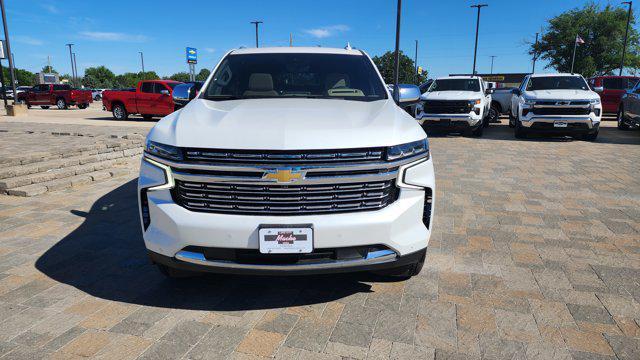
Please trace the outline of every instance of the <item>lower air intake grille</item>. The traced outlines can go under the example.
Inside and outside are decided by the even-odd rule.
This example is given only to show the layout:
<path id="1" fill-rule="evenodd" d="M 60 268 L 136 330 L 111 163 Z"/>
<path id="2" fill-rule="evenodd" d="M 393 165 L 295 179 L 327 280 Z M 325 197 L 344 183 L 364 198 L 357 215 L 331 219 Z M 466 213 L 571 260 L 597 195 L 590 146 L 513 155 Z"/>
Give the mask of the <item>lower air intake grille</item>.
<path id="1" fill-rule="evenodd" d="M 205 183 L 176 180 L 176 185 L 172 193 L 175 202 L 181 206 L 192 211 L 230 214 L 253 215 L 298 215 L 363 211 L 377 210 L 385 207 L 397 199 L 398 195 L 398 190 L 395 185 L 395 180 L 355 183 L 299 186 L 270 184 L 266 185 L 249 185 L 238 183 Z"/>

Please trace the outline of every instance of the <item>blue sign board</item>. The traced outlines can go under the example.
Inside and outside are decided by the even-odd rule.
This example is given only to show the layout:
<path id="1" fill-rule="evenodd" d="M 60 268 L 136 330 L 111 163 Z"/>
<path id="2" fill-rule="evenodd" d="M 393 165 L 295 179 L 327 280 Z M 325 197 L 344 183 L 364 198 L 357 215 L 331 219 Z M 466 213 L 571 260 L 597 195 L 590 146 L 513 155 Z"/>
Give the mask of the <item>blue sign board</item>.
<path id="1" fill-rule="evenodd" d="M 186 57 L 187 63 L 194 64 L 198 63 L 197 62 L 197 49 L 195 48 L 187 47 L 186 50 Z"/>

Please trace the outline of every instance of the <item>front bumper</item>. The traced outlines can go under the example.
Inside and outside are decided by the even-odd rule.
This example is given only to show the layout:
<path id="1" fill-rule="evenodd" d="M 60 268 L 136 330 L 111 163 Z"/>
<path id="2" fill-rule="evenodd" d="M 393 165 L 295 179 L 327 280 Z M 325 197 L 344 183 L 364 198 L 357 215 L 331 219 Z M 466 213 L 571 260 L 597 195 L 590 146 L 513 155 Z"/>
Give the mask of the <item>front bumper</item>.
<path id="1" fill-rule="evenodd" d="M 316 273 L 341 272 L 400 266 L 406 261 L 414 261 L 409 255 L 423 250 L 428 246 L 433 220 L 433 211 L 430 207 L 430 217 L 423 223 L 426 193 L 434 204 L 435 184 L 432 159 L 401 166 L 397 181 L 401 189 L 397 200 L 380 210 L 330 214 L 286 216 L 256 216 L 210 213 L 191 211 L 175 203 L 171 193 L 172 179 L 164 174 L 171 169 L 162 169 L 143 159 L 139 179 L 138 194 L 145 193 L 145 204 L 150 220 L 142 229 L 145 244 L 154 262 L 183 269 L 254 274 L 293 273 Z M 227 261 L 210 261 L 188 250 L 192 248 L 216 248 L 246 250 L 259 250 L 259 239 L 258 230 L 260 225 L 284 225 L 313 224 L 313 250 L 379 245 L 390 250 L 384 257 L 346 263 L 342 262 L 277 267 L 258 264 L 249 265 Z"/>
<path id="2" fill-rule="evenodd" d="M 562 116 L 538 115 L 530 114 L 523 118 L 521 117 L 520 125 L 528 132 L 533 132 L 555 134 L 561 135 L 564 134 L 568 135 L 579 134 L 591 134 L 599 131 L 600 117 L 592 113 L 590 115 L 576 116 Z M 566 123 L 566 127 L 558 127 L 554 125 L 557 123 Z"/>
<path id="3" fill-rule="evenodd" d="M 482 126 L 482 116 L 472 112 L 468 114 L 430 114 L 422 113 L 419 115 L 418 122 L 426 129 L 441 129 L 451 131 L 464 131 L 477 129 L 478 127 Z"/>

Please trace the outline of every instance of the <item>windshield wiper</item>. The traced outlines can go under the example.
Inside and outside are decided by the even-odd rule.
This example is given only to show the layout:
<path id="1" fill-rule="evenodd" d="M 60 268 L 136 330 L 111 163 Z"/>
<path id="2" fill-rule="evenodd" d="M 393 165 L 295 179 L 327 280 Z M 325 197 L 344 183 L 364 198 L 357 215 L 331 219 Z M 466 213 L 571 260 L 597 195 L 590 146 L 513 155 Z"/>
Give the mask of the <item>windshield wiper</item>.
<path id="1" fill-rule="evenodd" d="M 234 100 L 241 99 L 240 97 L 233 95 L 206 95 L 205 94 L 204 99 L 211 100 L 215 100 L 213 101 L 220 100 Z"/>

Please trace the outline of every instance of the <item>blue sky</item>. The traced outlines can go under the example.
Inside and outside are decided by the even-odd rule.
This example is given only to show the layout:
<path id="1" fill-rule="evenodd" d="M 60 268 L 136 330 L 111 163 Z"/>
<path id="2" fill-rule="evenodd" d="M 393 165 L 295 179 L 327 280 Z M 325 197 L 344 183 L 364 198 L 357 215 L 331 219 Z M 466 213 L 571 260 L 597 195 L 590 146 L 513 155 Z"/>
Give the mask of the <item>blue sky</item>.
<path id="1" fill-rule="evenodd" d="M 394 48 L 396 0 L 357 1 L 353 0 L 203 1 L 127 0 L 94 1 L 88 0 L 5 0 L 14 56 L 18 67 L 36 71 L 47 65 L 47 56 L 51 56 L 52 66 L 63 74 L 71 72 L 67 43 L 74 43 L 80 74 L 86 67 L 105 65 L 117 73 L 140 70 L 139 50 L 144 52 L 146 70 L 156 70 L 161 76 L 187 70 L 184 53 L 186 45 L 198 48 L 199 58 L 198 68 L 212 68 L 227 50 L 242 46 L 254 46 L 254 28 L 249 22 L 256 19 L 264 21 L 260 31 L 261 46 L 288 46 L 290 33 L 296 46 L 344 47 L 347 42 L 373 56 Z M 419 41 L 418 63 L 435 76 L 472 71 L 476 11 L 468 6 L 475 2 L 463 0 L 404 0 L 400 48 L 413 58 L 415 39 Z M 490 7 L 482 9 L 478 55 L 478 72 L 490 72 L 491 55 L 496 55 L 494 72 L 526 72 L 531 70 L 531 59 L 526 53 L 526 41 L 531 41 L 547 20 L 566 10 L 585 5 L 586 0 L 484 0 Z M 596 1 L 597 3 L 618 5 L 620 1 Z"/>

